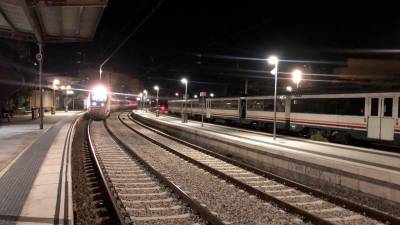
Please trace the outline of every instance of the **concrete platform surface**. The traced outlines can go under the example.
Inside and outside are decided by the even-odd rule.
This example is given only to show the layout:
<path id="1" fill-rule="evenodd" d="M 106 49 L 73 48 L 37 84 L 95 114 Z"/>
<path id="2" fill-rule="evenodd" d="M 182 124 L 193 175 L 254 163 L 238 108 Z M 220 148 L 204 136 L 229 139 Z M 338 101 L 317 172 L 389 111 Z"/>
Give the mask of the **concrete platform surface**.
<path id="1" fill-rule="evenodd" d="M 150 124 L 157 126 L 166 132 L 185 139 L 194 141 L 198 145 L 231 154 L 236 157 L 270 171 L 286 170 L 286 174 L 294 173 L 325 181 L 395 201 L 400 203 L 400 154 L 371 149 L 321 142 L 298 138 L 279 135 L 275 141 L 270 134 L 208 123 L 201 127 L 201 122 L 193 121 L 183 124 L 179 118 L 163 115 L 157 117 L 153 114 L 140 111 L 134 111 L 135 114 L 146 120 Z"/>
<path id="2" fill-rule="evenodd" d="M 61 111 L 57 111 L 55 115 L 51 115 L 50 113 L 45 113 L 44 122 L 44 129 L 42 130 L 39 129 L 39 119 L 33 120 L 31 119 L 31 115 L 16 115 L 7 122 L 0 123 L 0 178 L 2 174 L 2 170 L 24 150 L 51 127 L 58 122 L 71 116 L 75 115 L 78 111 L 71 111 L 67 112 Z"/>
<path id="3" fill-rule="evenodd" d="M 0 128 L 0 144 L 8 147 L 0 149 L 2 160 L 2 169 L 0 175 L 0 225 L 8 224 L 73 224 L 72 195 L 70 158 L 70 148 L 74 131 L 73 127 L 79 114 L 78 112 L 57 112 L 55 116 L 49 114 L 45 116 L 45 130 L 38 130 L 39 125 L 37 120 L 33 121 L 28 117 L 24 116 L 13 118 L 16 119 L 8 124 L 3 124 Z"/>

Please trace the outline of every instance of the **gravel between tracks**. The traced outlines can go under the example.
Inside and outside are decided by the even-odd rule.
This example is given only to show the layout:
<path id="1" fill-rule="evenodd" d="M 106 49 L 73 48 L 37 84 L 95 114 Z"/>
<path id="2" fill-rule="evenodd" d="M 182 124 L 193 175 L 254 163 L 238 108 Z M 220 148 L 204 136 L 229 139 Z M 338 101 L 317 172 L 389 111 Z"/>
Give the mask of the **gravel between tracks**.
<path id="1" fill-rule="evenodd" d="M 222 220 L 231 224 L 291 224 L 305 224 L 300 218 L 288 213 L 249 194 L 211 174 L 191 164 L 168 152 L 128 130 L 125 126 L 120 123 L 114 113 L 107 121 L 110 128 L 124 143 L 133 148 L 138 154 L 159 171 L 165 174 L 176 184 L 191 195 L 195 197 L 218 215 Z"/>
<path id="2" fill-rule="evenodd" d="M 136 160 L 130 157 L 110 136 L 104 126 L 103 122 L 93 122 L 91 125 L 91 135 L 97 156 L 102 165 L 103 170 L 107 175 L 115 189 L 116 193 L 123 204 L 124 211 L 126 210 L 134 224 L 139 225 L 173 225 L 177 224 L 186 225 L 202 225 L 207 223 L 188 207 L 167 187 L 162 183 L 142 165 Z"/>
<path id="3" fill-rule="evenodd" d="M 328 202 L 322 201 L 324 203 L 312 204 L 303 204 L 309 202 L 321 202 L 321 199 L 307 194 L 274 181 L 260 176 L 215 158 L 207 155 L 184 145 L 169 139 L 140 126 L 129 120 L 125 120 L 128 124 L 141 133 L 146 135 L 159 142 L 185 155 L 195 159 L 227 174 L 232 173 L 232 176 L 248 184 L 272 195 L 278 198 L 284 198 L 285 201 L 291 203 L 302 203 L 298 207 L 308 210 L 313 210 L 313 213 L 323 218 L 329 218 L 336 224 L 379 224 L 379 222 L 369 218 L 364 217 L 354 212 L 336 206 Z M 325 211 L 320 209 L 326 209 L 328 208 L 334 209 L 331 211 Z M 229 170 L 233 170 L 233 172 L 228 172 Z M 238 176 L 237 173 L 241 173 Z"/>

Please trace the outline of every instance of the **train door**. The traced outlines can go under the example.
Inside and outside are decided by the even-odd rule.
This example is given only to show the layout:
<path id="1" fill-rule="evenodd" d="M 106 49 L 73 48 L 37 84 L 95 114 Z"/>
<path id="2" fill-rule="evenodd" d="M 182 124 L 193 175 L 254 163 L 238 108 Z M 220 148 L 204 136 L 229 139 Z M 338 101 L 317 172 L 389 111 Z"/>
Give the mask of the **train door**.
<path id="1" fill-rule="evenodd" d="M 390 140 L 388 141 L 394 140 L 394 132 L 395 120 L 393 116 L 393 97 L 373 97 L 369 99 L 369 107 L 368 126 L 368 130 L 367 134 L 368 138 L 386 140 Z"/>
<path id="2" fill-rule="evenodd" d="M 240 119 L 246 119 L 246 99 L 240 99 L 239 102 L 240 100 L 239 104 L 240 102 L 239 107 L 239 111 Z"/>

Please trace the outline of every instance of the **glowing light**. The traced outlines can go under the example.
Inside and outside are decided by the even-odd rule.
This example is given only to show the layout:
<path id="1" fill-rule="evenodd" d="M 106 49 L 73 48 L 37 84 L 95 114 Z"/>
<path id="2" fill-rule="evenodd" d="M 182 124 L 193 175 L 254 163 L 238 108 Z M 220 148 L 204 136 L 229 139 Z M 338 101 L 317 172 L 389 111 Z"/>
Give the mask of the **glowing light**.
<path id="1" fill-rule="evenodd" d="M 175 96 L 179 96 L 179 93 L 175 93 Z"/>
<path id="2" fill-rule="evenodd" d="M 181 83 L 186 84 L 188 83 L 188 80 L 186 78 L 182 78 L 181 81 Z"/>
<path id="3" fill-rule="evenodd" d="M 198 98 L 198 95 L 194 95 L 194 98 Z"/>
<path id="4" fill-rule="evenodd" d="M 297 84 L 297 88 L 302 79 L 302 71 L 298 70 L 294 70 L 292 73 L 292 78 L 293 82 Z"/>
<path id="5" fill-rule="evenodd" d="M 155 87 L 154 85 L 154 90 L 158 91 L 159 89 L 160 88 L 156 85 Z"/>
<path id="6" fill-rule="evenodd" d="M 100 85 L 96 86 L 92 89 L 92 97 L 91 95 L 92 100 L 96 101 L 100 101 L 105 102 L 107 99 L 108 94 L 108 90 L 104 86 Z"/>
<path id="7" fill-rule="evenodd" d="M 292 91 L 292 87 L 291 86 L 287 86 L 286 89 L 289 93 L 290 92 Z"/>
<path id="8" fill-rule="evenodd" d="M 69 89 L 71 89 L 71 87 L 72 86 L 68 85 L 66 87 L 67 91 Z"/>
<path id="9" fill-rule="evenodd" d="M 53 86 L 59 85 L 60 84 L 60 80 L 56 79 L 54 80 L 53 81 Z"/>
<path id="10" fill-rule="evenodd" d="M 275 56 L 271 56 L 267 59 L 268 61 L 268 63 L 272 65 L 276 65 L 278 62 L 279 61 L 277 57 Z"/>
<path id="11" fill-rule="evenodd" d="M 214 93 L 210 93 L 210 97 L 214 97 Z"/>
<path id="12" fill-rule="evenodd" d="M 61 90 L 65 90 L 67 88 L 63 85 L 59 88 L 61 88 Z"/>
<path id="13" fill-rule="evenodd" d="M 67 90 L 67 94 L 74 94 L 74 91 L 72 90 Z"/>

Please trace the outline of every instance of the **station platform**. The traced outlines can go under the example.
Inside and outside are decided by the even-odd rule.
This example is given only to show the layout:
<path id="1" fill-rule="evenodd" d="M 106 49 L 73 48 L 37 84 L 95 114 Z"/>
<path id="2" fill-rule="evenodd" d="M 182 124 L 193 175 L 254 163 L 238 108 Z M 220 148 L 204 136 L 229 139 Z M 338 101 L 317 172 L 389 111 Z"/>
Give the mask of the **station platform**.
<path id="1" fill-rule="evenodd" d="M 44 129 L 40 131 L 38 119 L 32 120 L 30 115 L 17 115 L 8 122 L 3 122 L 0 127 L 0 225 L 19 224 L 73 224 L 72 195 L 70 158 L 70 148 L 74 131 L 73 127 L 80 113 L 76 111 L 64 112 L 58 110 L 54 116 L 49 113 L 45 113 L 44 122 Z"/>
<path id="2" fill-rule="evenodd" d="M 319 142 L 311 140 L 287 136 L 278 135 L 274 141 L 271 134 L 220 125 L 205 123 L 203 128 L 200 122 L 190 120 L 186 123 L 182 123 L 180 118 L 163 115 L 157 117 L 153 114 L 140 111 L 134 111 L 133 116 L 140 121 L 157 128 L 165 132 L 195 144 L 232 157 L 248 163 L 261 169 L 307 184 L 319 186 L 338 186 L 364 193 L 369 196 L 387 200 L 396 203 L 400 203 L 400 153 L 396 153 L 324 142 Z"/>

